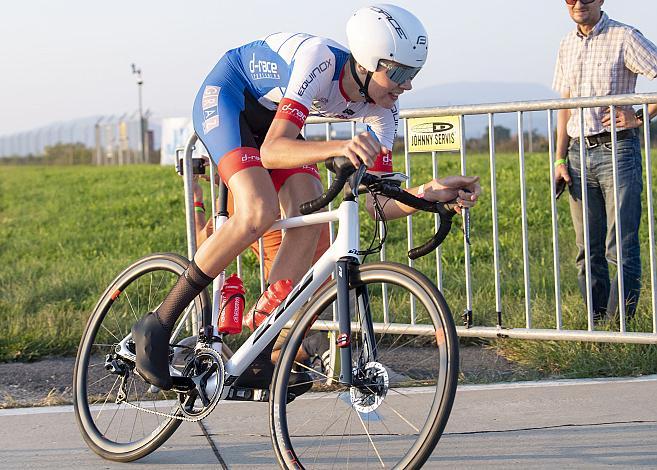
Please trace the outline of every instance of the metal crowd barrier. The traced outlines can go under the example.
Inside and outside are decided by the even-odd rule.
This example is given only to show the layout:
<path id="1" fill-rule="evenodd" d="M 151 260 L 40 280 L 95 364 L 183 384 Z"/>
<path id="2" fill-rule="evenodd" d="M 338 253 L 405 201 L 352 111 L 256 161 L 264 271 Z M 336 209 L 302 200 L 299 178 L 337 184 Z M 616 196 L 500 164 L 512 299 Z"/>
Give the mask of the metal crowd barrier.
<path id="1" fill-rule="evenodd" d="M 648 104 L 657 103 L 657 93 L 588 98 L 561 99 L 428 108 L 401 110 L 399 136 L 404 138 L 405 173 L 410 177 L 412 168 L 406 132 L 409 118 L 458 116 L 461 128 L 460 162 L 462 175 L 467 174 L 465 116 L 484 115 L 488 117 L 490 174 L 491 178 L 490 194 L 481 198 L 479 204 L 486 204 L 489 198 L 492 211 L 492 225 L 496 326 L 474 326 L 473 321 L 473 294 L 470 247 L 464 238 L 464 280 L 466 291 L 464 326 L 457 326 L 458 335 L 466 337 L 494 338 L 501 337 L 540 340 L 558 340 L 657 344 L 657 270 L 655 258 L 655 226 L 652 187 L 650 128 L 648 122 L 643 125 L 649 246 L 652 317 L 652 332 L 627 332 L 624 292 L 621 243 L 617 243 L 617 263 L 620 321 L 619 331 L 595 331 L 591 302 L 591 273 L 589 232 L 585 230 L 585 241 L 587 330 L 569 330 L 563 328 L 557 213 L 554 178 L 555 142 L 553 112 L 562 109 L 577 109 L 580 123 L 581 182 L 586 181 L 584 123 L 584 108 L 610 107 L 611 113 L 612 155 L 615 198 L 618 198 L 617 151 L 615 115 L 619 106 L 643 105 L 644 116 L 648 116 Z M 531 290 L 525 161 L 523 112 L 546 111 L 550 163 L 552 236 L 556 327 L 552 329 L 532 328 Z M 517 113 L 518 154 L 520 173 L 525 328 L 511 328 L 503 325 L 502 297 L 500 275 L 501 260 L 499 242 L 499 227 L 496 173 L 495 114 Z M 430 326 L 416 323 L 414 300 L 411 296 L 411 324 L 389 324 L 385 292 L 384 291 L 384 322 L 376 325 L 375 330 L 397 331 L 401 334 L 428 335 L 433 334 Z M 188 247 L 188 254 L 191 259 L 196 250 L 191 177 L 184 178 Z M 194 134 L 184 149 L 185 175 L 191 175 L 191 158 L 197 138 Z M 306 125 L 324 124 L 326 140 L 331 140 L 332 124 L 343 121 L 332 119 L 309 118 Z M 586 185 L 582 184 L 583 225 L 588 228 L 588 201 Z M 443 286 L 440 248 L 436 253 L 436 281 L 440 290 Z M 408 249 L 413 246 L 413 219 L 409 216 L 407 220 Z M 260 276 L 262 290 L 265 285 L 263 265 L 263 246 L 260 242 Z M 432 174 L 436 178 L 438 169 L 436 152 L 432 152 Z M 616 239 L 620 239 L 620 224 L 618 208 L 616 214 Z M 335 329 L 333 322 L 322 322 L 318 327 Z M 351 122 L 351 134 L 355 135 L 357 128 L 356 122 Z M 214 214 L 214 185 L 212 185 L 212 209 Z M 386 259 L 385 246 L 380 255 L 382 261 Z M 238 273 L 241 274 L 241 263 L 238 258 Z M 440 221 L 435 217 L 436 230 Z M 333 241 L 333 227 L 331 227 L 331 241 Z M 414 262 L 409 259 L 408 264 L 412 266 Z"/>

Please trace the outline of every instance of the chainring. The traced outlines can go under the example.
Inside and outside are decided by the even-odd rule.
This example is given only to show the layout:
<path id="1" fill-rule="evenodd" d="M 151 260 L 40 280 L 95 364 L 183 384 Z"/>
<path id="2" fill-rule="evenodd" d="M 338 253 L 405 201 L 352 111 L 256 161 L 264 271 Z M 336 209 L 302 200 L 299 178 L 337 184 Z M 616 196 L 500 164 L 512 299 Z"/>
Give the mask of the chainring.
<path id="1" fill-rule="evenodd" d="M 167 418 L 190 422 L 196 422 L 205 418 L 215 409 L 221 398 L 224 386 L 225 370 L 222 357 L 218 352 L 209 347 L 203 347 L 194 351 L 192 357 L 184 368 L 183 375 L 192 379 L 197 387 L 187 392 L 178 391 L 178 409 L 173 413 L 165 413 L 153 409 L 145 408 L 128 401 L 125 390 L 128 374 L 124 375 L 117 395 L 116 404 L 123 403 L 132 408 L 151 414 Z M 201 401 L 200 406 L 197 405 L 197 400 Z"/>

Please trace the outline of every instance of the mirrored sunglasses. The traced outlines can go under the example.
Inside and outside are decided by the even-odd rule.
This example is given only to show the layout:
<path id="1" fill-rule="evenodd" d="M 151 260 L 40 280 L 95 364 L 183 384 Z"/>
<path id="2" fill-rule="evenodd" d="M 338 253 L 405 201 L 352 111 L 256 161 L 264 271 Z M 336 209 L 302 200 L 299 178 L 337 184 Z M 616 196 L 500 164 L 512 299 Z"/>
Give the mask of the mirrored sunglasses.
<path id="1" fill-rule="evenodd" d="M 421 69 L 421 67 L 411 67 L 400 64 L 392 63 L 384 61 L 380 61 L 379 65 L 386 68 L 386 74 L 391 80 L 400 85 L 404 83 L 408 80 L 413 80 L 414 78 Z"/>
<path id="2" fill-rule="evenodd" d="M 577 3 L 578 0 L 569 0 L 565 0 L 566 4 L 573 6 Z M 582 4 L 589 4 L 594 2 L 596 0 L 579 0 Z"/>

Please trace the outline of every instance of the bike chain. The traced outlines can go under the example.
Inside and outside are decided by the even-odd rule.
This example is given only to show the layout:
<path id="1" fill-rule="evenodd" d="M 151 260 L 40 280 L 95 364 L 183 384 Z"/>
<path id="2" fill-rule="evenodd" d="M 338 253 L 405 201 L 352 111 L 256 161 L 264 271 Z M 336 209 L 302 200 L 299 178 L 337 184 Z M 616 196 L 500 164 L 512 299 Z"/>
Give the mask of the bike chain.
<path id="1" fill-rule="evenodd" d="M 123 403 L 135 409 L 148 413 L 171 419 L 175 419 L 188 422 L 197 422 L 208 416 L 216 407 L 221 400 L 221 391 L 217 398 L 197 416 L 193 417 L 185 416 L 184 414 L 178 415 L 171 414 L 145 408 L 130 402 L 124 399 L 119 402 L 117 396 L 117 403 Z M 214 356 L 220 366 L 220 373 L 223 378 L 224 372 L 223 361 L 220 355 L 213 348 L 201 348 L 196 350 L 195 354 L 205 353 Z M 184 413 L 180 408 L 181 404 L 179 396 L 176 400 L 179 412 Z"/>

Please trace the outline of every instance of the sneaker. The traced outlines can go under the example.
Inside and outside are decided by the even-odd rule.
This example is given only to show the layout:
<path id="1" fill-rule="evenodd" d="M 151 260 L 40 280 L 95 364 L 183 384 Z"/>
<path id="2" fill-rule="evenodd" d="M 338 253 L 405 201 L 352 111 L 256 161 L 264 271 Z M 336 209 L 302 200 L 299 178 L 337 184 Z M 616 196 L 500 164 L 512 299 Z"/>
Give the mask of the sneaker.
<path id="1" fill-rule="evenodd" d="M 135 349 L 136 359 L 135 363 L 137 373 L 149 383 L 163 390 L 170 390 L 173 386 L 173 382 L 169 372 L 169 340 L 170 334 L 162 325 L 154 313 L 150 312 L 132 326 L 132 339 L 135 345 Z"/>

